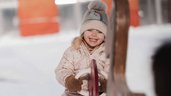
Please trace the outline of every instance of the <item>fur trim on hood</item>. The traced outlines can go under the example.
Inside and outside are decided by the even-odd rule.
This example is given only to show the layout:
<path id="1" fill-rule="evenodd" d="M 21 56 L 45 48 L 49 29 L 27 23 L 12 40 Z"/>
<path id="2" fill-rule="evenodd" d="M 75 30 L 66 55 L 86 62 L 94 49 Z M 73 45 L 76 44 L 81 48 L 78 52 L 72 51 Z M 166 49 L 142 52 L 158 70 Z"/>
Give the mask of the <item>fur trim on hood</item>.
<path id="1" fill-rule="evenodd" d="M 81 44 L 83 40 L 81 36 L 77 36 L 79 37 L 75 37 L 72 42 L 72 45 L 76 50 L 79 49 Z"/>

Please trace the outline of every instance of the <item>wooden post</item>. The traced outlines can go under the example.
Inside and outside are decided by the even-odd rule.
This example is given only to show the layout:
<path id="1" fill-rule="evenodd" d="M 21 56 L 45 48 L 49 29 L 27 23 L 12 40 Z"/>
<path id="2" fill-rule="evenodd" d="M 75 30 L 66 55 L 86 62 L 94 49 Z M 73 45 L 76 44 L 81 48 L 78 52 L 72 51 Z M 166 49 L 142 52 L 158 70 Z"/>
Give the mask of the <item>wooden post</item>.
<path id="1" fill-rule="evenodd" d="M 128 33 L 130 22 L 130 17 L 128 0 L 113 0 L 114 4 L 114 8 L 112 12 L 112 17 L 110 21 L 112 21 L 109 29 L 113 29 L 111 30 L 109 30 L 109 34 L 110 34 L 114 35 L 111 37 L 114 37 L 109 39 L 113 42 L 111 50 L 112 49 L 109 56 L 111 60 L 111 68 L 109 74 L 108 87 L 107 92 L 107 96 L 144 96 L 144 94 L 138 93 L 132 93 L 129 89 L 127 85 L 125 73 L 126 68 L 127 48 L 128 37 Z M 109 36 L 111 35 L 106 35 Z"/>

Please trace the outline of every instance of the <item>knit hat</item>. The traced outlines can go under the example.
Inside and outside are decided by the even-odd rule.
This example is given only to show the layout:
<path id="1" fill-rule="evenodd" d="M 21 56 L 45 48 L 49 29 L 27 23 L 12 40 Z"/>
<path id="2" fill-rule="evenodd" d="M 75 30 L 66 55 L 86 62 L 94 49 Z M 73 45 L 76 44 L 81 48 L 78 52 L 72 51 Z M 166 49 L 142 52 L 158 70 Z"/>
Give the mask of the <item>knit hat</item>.
<path id="1" fill-rule="evenodd" d="M 107 15 L 105 11 L 106 10 L 106 6 L 104 5 L 105 4 L 99 1 L 94 1 L 90 3 L 89 2 L 88 9 L 85 13 L 84 15 L 82 24 L 80 29 L 80 33 L 82 34 L 86 31 L 90 29 L 95 29 L 101 31 L 105 36 L 107 32 L 107 28 L 108 20 Z"/>

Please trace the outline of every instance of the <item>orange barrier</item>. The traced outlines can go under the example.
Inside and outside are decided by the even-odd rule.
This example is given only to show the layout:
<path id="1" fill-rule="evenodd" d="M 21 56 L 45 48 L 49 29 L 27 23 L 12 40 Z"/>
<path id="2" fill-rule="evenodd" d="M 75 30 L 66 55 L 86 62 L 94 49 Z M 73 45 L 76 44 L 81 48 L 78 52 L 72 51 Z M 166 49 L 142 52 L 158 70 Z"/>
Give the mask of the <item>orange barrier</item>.
<path id="1" fill-rule="evenodd" d="M 139 0 L 129 0 L 130 8 L 130 21 L 131 19 L 130 23 L 132 23 L 129 25 L 136 27 L 140 25 L 140 17 L 138 13 L 139 9 Z"/>
<path id="2" fill-rule="evenodd" d="M 58 18 L 59 12 L 57 6 L 56 4 L 55 6 L 55 0 L 19 0 L 19 6 L 18 10 L 19 24 L 20 31 L 22 36 L 39 35 L 43 34 L 47 34 L 59 32 L 60 29 L 59 28 Z"/>
<path id="3" fill-rule="evenodd" d="M 139 0 L 129 0 L 130 12 L 130 25 L 136 27 L 140 25 L 140 17 L 138 13 L 139 9 Z M 107 7 L 107 12 L 108 16 L 110 16 L 113 4 L 112 6 L 112 1 L 114 0 L 102 0 L 102 2 L 106 3 Z"/>
<path id="4" fill-rule="evenodd" d="M 102 0 L 102 2 L 104 2 L 107 6 L 107 12 L 108 16 L 110 16 L 113 4 L 112 6 L 112 4 L 113 0 Z"/>

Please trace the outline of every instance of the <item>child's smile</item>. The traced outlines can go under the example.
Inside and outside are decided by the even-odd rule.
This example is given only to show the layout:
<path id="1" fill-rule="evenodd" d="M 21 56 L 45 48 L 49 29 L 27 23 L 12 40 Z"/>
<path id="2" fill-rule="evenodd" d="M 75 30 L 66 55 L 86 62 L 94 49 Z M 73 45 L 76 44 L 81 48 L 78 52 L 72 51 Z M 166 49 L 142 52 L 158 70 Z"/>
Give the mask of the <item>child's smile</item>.
<path id="1" fill-rule="evenodd" d="M 99 40 L 94 38 L 89 38 L 89 41 L 92 42 L 97 42 Z"/>

